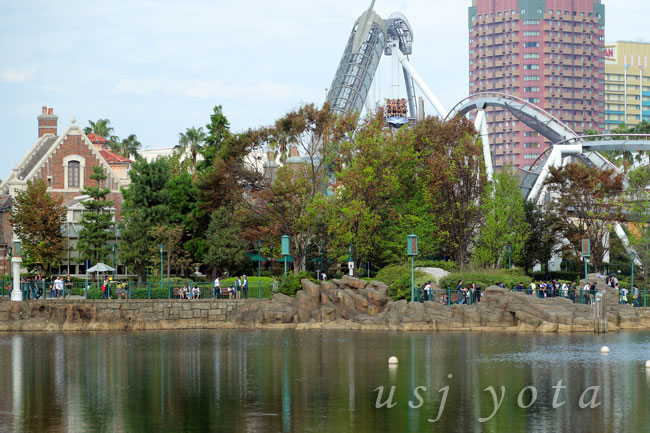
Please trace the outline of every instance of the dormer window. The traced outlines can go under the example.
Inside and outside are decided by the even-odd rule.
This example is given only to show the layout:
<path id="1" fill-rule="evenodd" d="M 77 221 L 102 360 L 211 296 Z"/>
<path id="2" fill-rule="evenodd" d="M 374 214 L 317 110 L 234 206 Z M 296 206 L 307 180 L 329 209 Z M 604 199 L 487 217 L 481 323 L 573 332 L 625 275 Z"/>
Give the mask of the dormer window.
<path id="1" fill-rule="evenodd" d="M 80 161 L 68 161 L 68 183 L 67 188 L 80 188 Z"/>

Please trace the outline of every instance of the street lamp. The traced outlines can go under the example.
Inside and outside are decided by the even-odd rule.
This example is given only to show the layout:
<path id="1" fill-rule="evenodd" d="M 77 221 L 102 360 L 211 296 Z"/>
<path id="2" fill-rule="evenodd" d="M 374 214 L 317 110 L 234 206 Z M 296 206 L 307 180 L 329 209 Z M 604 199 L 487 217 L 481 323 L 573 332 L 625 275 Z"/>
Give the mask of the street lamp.
<path id="1" fill-rule="evenodd" d="M 113 280 L 115 280 L 115 276 L 116 258 L 116 245 L 113 243 L 111 247 L 112 252 L 113 266 Z"/>
<path id="2" fill-rule="evenodd" d="M 258 284 L 259 282 L 258 291 L 258 298 L 261 298 L 261 249 L 262 243 L 260 239 L 259 238 L 257 242 L 258 252 Z"/>
<path id="3" fill-rule="evenodd" d="M 411 256 L 411 302 L 414 302 L 414 257 L 418 255 L 418 236 L 412 234 L 407 237 L 407 256 Z"/>
<path id="4" fill-rule="evenodd" d="M 9 271 L 8 273 L 9 283 L 11 283 L 11 279 L 12 271 L 11 267 L 12 253 L 12 246 L 8 246 L 5 250 L 5 257 L 9 256 Z M 6 269 L 7 262 L 6 259 L 4 263 Z M 3 297 L 4 295 L 4 284 L 3 286 Z"/>
<path id="5" fill-rule="evenodd" d="M 284 275 L 286 279 L 287 273 L 287 259 L 290 254 L 290 237 L 287 235 L 283 235 L 281 239 L 281 252 L 283 257 L 284 263 Z"/>
<path id="6" fill-rule="evenodd" d="M 162 243 L 159 245 L 160 259 L 160 287 L 161 291 L 164 285 L 163 274 L 164 273 L 163 268 L 163 260 L 164 246 Z M 171 298 L 171 294 L 169 292 L 168 294 L 168 298 Z"/>
<path id="7" fill-rule="evenodd" d="M 349 245 L 348 248 L 349 255 L 348 260 L 349 275 L 352 276 L 354 275 L 354 264 L 353 253 L 353 249 L 352 245 Z"/>
<path id="8" fill-rule="evenodd" d="M 634 287 L 634 270 L 635 262 L 637 254 L 636 251 L 632 251 L 630 255 L 631 255 L 631 288 L 633 291 Z"/>
<path id="9" fill-rule="evenodd" d="M 585 265 L 585 285 L 586 285 L 588 281 L 588 259 L 590 256 L 590 239 L 583 239 L 582 242 L 582 255 Z"/>
<path id="10" fill-rule="evenodd" d="M 511 267 L 511 260 L 512 246 L 510 245 L 507 246 L 508 260 L 508 269 L 512 268 Z"/>

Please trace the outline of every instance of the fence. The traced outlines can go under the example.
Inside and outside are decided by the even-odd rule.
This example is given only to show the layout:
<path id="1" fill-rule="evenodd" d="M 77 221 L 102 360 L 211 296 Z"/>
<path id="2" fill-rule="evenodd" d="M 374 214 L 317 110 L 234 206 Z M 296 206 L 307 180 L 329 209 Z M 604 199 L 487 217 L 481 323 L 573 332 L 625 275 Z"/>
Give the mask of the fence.
<path id="1" fill-rule="evenodd" d="M 231 284 L 221 285 L 222 294 L 215 293 L 213 282 L 172 282 L 164 281 L 162 285 L 158 282 L 146 282 L 142 283 L 113 281 L 108 285 L 108 289 L 102 290 L 103 282 L 92 281 L 86 282 L 73 282 L 67 284 L 64 280 L 64 293 L 56 293 L 53 282 L 49 280 L 40 280 L 20 283 L 23 294 L 23 299 L 61 299 L 70 287 L 72 297 L 84 297 L 88 299 L 100 299 L 104 298 L 117 299 L 166 299 L 170 298 L 185 299 L 190 299 L 195 297 L 204 298 L 225 298 L 230 297 L 269 298 L 274 295 L 273 282 L 261 281 L 249 281 L 247 293 L 242 290 L 231 294 L 226 293 Z M 10 296 L 11 288 L 11 282 L 2 279 L 0 290 L 0 297 Z M 185 294 L 189 292 L 189 298 Z"/>
<path id="2" fill-rule="evenodd" d="M 442 289 L 431 290 L 430 298 L 426 295 L 420 287 L 415 292 L 416 298 L 416 302 L 433 301 L 449 306 L 455 304 L 472 305 L 480 301 L 482 294 L 481 290 L 472 291 L 466 290 L 459 291 L 450 289 L 446 290 Z M 577 304 L 592 304 L 592 292 L 581 289 L 573 292 L 569 290 L 564 293 L 560 290 L 555 291 L 551 291 L 547 294 L 538 288 L 531 292 L 526 288 L 519 292 L 534 296 L 541 298 L 546 298 L 561 297 L 569 299 Z M 650 307 L 650 290 L 643 289 L 639 291 L 639 298 L 635 300 L 632 293 L 628 293 L 625 299 L 619 296 L 618 303 L 626 304 L 638 307 Z M 511 292 L 518 292 L 515 288 Z"/>

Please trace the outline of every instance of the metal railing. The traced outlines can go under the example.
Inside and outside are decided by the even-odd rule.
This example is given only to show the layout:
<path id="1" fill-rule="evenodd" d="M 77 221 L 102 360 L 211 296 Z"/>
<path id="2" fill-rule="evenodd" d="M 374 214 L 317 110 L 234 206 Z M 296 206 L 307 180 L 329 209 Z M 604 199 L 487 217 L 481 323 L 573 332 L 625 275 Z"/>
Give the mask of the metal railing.
<path id="1" fill-rule="evenodd" d="M 277 290 L 273 282 L 263 281 L 249 281 L 247 292 L 242 289 L 236 290 L 234 284 L 222 284 L 220 292 L 214 291 L 214 282 L 196 282 L 192 281 L 180 282 L 164 282 L 161 287 L 160 282 L 147 282 L 113 281 L 105 286 L 103 281 L 73 282 L 69 283 L 63 282 L 63 290 L 56 292 L 53 280 L 37 280 L 33 281 L 20 282 L 24 300 L 35 299 L 63 299 L 69 297 L 73 298 L 100 299 L 203 299 L 265 298 L 271 298 Z M 9 297 L 12 289 L 10 280 L 2 279 L 0 283 L 0 297 Z"/>

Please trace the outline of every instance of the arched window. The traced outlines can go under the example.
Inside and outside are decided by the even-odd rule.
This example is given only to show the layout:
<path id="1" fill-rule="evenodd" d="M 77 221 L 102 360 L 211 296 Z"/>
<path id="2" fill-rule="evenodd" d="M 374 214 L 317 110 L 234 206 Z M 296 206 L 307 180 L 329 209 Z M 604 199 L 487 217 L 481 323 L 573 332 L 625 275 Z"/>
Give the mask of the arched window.
<path id="1" fill-rule="evenodd" d="M 67 180 L 68 181 L 67 188 L 80 188 L 80 161 L 68 161 L 68 167 Z"/>

